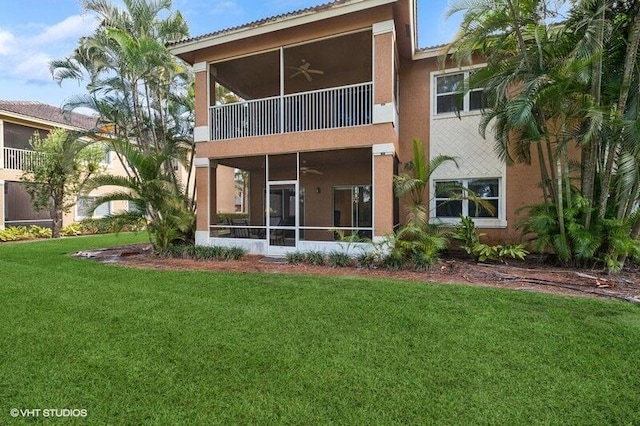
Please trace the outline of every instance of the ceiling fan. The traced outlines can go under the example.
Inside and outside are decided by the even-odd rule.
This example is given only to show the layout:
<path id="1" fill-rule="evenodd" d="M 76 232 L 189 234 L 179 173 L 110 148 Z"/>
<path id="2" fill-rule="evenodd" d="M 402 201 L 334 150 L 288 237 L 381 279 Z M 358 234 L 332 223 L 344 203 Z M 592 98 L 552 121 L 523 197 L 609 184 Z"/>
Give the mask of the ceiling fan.
<path id="1" fill-rule="evenodd" d="M 323 174 L 323 173 L 315 169 L 305 166 L 301 166 L 300 169 L 303 175 L 310 174 L 324 175 Z"/>
<path id="2" fill-rule="evenodd" d="M 310 68 L 311 64 L 304 59 L 301 60 L 302 64 L 297 67 L 293 67 L 289 66 L 288 68 L 296 70 L 296 72 L 292 74 L 289 78 L 293 78 L 299 75 L 303 75 L 309 82 L 313 80 L 311 74 L 323 75 L 324 71 L 319 70 Z"/>

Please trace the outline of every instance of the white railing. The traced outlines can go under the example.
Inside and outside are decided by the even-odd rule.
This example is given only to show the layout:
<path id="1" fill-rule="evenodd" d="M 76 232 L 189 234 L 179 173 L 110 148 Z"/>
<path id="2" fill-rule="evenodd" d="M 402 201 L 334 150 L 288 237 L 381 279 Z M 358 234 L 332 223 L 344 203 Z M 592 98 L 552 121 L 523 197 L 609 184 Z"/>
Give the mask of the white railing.
<path id="1" fill-rule="evenodd" d="M 211 107 L 212 139 L 217 140 L 238 138 L 256 136 L 261 136 L 280 133 L 281 124 L 279 118 L 279 113 L 281 100 L 280 97 L 273 97 L 263 99 L 246 101 Z"/>
<path id="2" fill-rule="evenodd" d="M 372 123 L 373 83 L 365 83 L 293 94 L 216 106 L 210 108 L 212 128 L 211 135 L 212 140 L 217 140 L 270 135 L 274 134 L 366 125 Z"/>
<path id="3" fill-rule="evenodd" d="M 41 155 L 35 152 L 36 151 L 14 148 L 4 147 L 4 169 L 21 170 L 27 170 L 32 168 L 40 162 Z"/>

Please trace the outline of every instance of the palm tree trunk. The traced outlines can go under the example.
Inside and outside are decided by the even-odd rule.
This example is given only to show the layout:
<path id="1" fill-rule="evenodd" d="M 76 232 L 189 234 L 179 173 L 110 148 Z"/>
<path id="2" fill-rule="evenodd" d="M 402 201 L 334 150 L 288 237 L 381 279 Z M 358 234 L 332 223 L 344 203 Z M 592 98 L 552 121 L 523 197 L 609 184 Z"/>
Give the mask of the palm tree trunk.
<path id="1" fill-rule="evenodd" d="M 560 197 L 559 192 L 561 191 L 561 187 L 558 187 L 557 182 L 557 166 L 555 156 L 552 151 L 551 143 L 547 136 L 545 142 L 547 152 L 547 156 L 549 164 L 550 178 L 552 199 L 554 204 L 557 204 L 559 197 Z"/>
<path id="2" fill-rule="evenodd" d="M 561 239 L 566 242 L 566 236 L 564 216 L 563 195 L 562 187 L 563 183 L 562 174 L 562 166 L 561 162 L 560 155 L 556 155 L 556 160 L 555 158 L 556 165 L 557 193 L 556 208 Z"/>
<path id="3" fill-rule="evenodd" d="M 570 174 L 570 163 L 567 146 L 567 142 L 565 140 L 562 145 L 562 153 L 564 169 L 563 174 L 565 191 L 566 203 L 568 207 L 571 207 L 572 203 L 571 185 Z"/>
<path id="4" fill-rule="evenodd" d="M 549 207 L 552 195 L 552 191 L 551 184 L 548 173 L 543 151 L 540 142 L 536 143 L 536 148 L 538 156 L 539 166 L 541 175 L 543 196 L 544 202 L 546 207 Z"/>
<path id="5" fill-rule="evenodd" d="M 524 38 L 521 31 L 520 24 L 520 20 L 516 11 L 514 3 L 510 0 L 506 0 L 512 20 L 514 26 L 514 30 L 517 40 L 520 51 L 523 56 L 524 61 L 527 68 L 530 68 L 530 62 L 526 45 Z"/>
<path id="6" fill-rule="evenodd" d="M 622 118 L 625 113 L 631 85 L 633 73 L 637 66 L 637 58 L 638 48 L 640 44 L 640 8 L 636 8 L 636 12 L 633 24 L 629 38 L 629 42 L 626 53 L 622 81 L 617 106 L 617 113 Z M 607 204 L 609 196 L 609 188 L 613 171 L 613 167 L 618 156 L 618 150 L 620 137 L 619 132 L 615 132 L 616 136 L 610 143 L 607 153 L 606 163 L 603 171 L 598 214 L 600 218 L 603 218 L 607 208 Z"/>
<path id="7" fill-rule="evenodd" d="M 581 158 L 581 166 L 583 169 L 581 187 L 582 196 L 589 201 L 590 205 L 593 205 L 594 199 L 594 194 L 595 178 L 597 170 L 597 164 L 596 160 L 599 150 L 599 141 L 594 137 L 587 145 L 582 147 Z M 599 5 L 600 11 L 600 22 L 596 27 L 596 34 L 595 39 L 598 53 L 597 58 L 592 67 L 591 80 L 591 94 L 595 107 L 599 107 L 601 103 L 603 53 L 604 47 L 604 29 L 605 9 L 604 5 L 601 1 Z M 586 214 L 584 224 L 586 229 L 590 228 L 592 214 Z"/>

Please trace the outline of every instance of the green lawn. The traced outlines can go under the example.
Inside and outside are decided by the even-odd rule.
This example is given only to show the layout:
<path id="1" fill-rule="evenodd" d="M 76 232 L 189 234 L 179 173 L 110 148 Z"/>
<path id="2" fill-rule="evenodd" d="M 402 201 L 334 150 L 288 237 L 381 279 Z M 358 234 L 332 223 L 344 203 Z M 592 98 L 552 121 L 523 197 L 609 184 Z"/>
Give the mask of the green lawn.
<path id="1" fill-rule="evenodd" d="M 11 418 L 11 408 L 86 408 L 88 415 L 76 424 L 327 424 L 479 424 L 640 424 L 640 308 L 622 302 L 573 298 L 475 287 L 330 277 L 137 270 L 71 258 L 67 254 L 83 249 L 141 241 L 145 236 L 119 235 L 0 245 L 0 424 L 51 423 L 52 419 Z"/>

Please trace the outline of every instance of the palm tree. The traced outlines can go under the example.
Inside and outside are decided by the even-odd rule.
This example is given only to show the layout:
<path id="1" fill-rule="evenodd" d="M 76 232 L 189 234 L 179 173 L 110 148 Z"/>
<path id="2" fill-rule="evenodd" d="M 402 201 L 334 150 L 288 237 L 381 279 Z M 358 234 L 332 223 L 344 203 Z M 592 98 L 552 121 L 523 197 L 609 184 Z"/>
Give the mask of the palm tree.
<path id="1" fill-rule="evenodd" d="M 98 16 L 100 24 L 93 34 L 80 39 L 77 47 L 69 57 L 51 62 L 51 71 L 58 82 L 70 79 L 86 83 L 87 93 L 73 98 L 66 103 L 65 109 L 70 110 L 80 107 L 93 109 L 99 116 L 99 126 L 92 132 L 94 137 L 103 137 L 108 142 L 114 140 L 114 151 L 127 170 L 127 179 L 131 182 L 161 182 L 170 184 L 174 195 L 168 194 L 165 186 L 160 193 L 172 203 L 158 204 L 148 199 L 151 209 L 145 210 L 153 229 L 159 229 L 160 218 L 183 210 L 189 213 L 185 219 L 188 223 L 195 210 L 195 186 L 189 189 L 194 154 L 193 135 L 194 108 L 193 95 L 193 76 L 186 66 L 171 55 L 164 44 L 188 36 L 188 27 L 179 12 L 170 12 L 171 0 L 123 0 L 124 7 L 118 7 L 106 0 L 86 0 L 84 7 Z M 156 168 L 128 163 L 132 159 L 139 161 L 140 156 L 162 161 Z M 181 164 L 189 173 L 185 183 L 174 169 L 176 164 Z M 145 173 L 149 169 L 158 173 L 155 180 Z M 184 203 L 184 208 L 177 208 L 171 204 L 178 201 Z M 140 197 L 154 194 L 143 191 L 137 192 Z M 170 211 L 159 211 L 164 206 Z M 138 153 L 132 157 L 131 150 Z M 135 148 L 126 147 L 131 143 Z"/>
<path id="2" fill-rule="evenodd" d="M 397 197 L 409 196 L 409 201 L 406 205 L 408 223 L 414 224 L 419 227 L 426 227 L 429 219 L 429 210 L 428 203 L 424 201 L 425 191 L 429 184 L 431 175 L 435 172 L 438 167 L 447 162 L 453 162 L 457 167 L 458 165 L 454 157 L 449 156 L 439 155 L 427 162 L 423 142 L 416 138 L 413 141 L 413 161 L 407 164 L 407 172 L 394 177 L 394 189 Z"/>
<path id="3" fill-rule="evenodd" d="M 486 58 L 487 68 L 473 76 L 470 87 L 484 87 L 488 103 L 480 128 L 483 136 L 490 125 L 497 142 L 496 151 L 507 161 L 530 162 L 533 148 L 540 165 L 541 184 L 546 208 L 555 210 L 558 236 L 553 238 L 556 251 L 571 254 L 569 231 L 575 240 L 576 232 L 592 227 L 594 211 L 598 221 L 614 219 L 623 222 L 628 219 L 638 199 L 638 156 L 640 141 L 637 129 L 638 107 L 638 73 L 637 62 L 640 33 L 639 4 L 629 1 L 585 0 L 574 3 L 568 19 L 561 24 L 549 23 L 549 2 L 541 0 L 480 0 L 455 2 L 450 12 L 465 11 L 462 27 L 456 39 L 448 49 L 459 64 L 477 54 Z M 582 151 L 582 162 L 578 177 L 582 187 L 576 188 L 572 183 L 574 172 L 569 156 L 570 145 L 578 143 Z"/>
<path id="4" fill-rule="evenodd" d="M 157 252 L 164 252 L 170 244 L 178 240 L 184 240 L 193 228 L 195 219 L 193 212 L 189 209 L 182 192 L 176 192 L 170 173 L 164 166 L 167 159 L 171 158 L 167 153 L 160 151 L 151 154 L 137 146 L 124 141 L 112 141 L 112 147 L 122 155 L 133 172 L 131 176 L 105 175 L 96 176 L 88 180 L 85 187 L 88 191 L 105 186 L 113 186 L 121 188 L 97 198 L 94 204 L 94 208 L 103 203 L 114 201 L 127 201 L 130 207 L 128 211 L 110 215 L 109 220 L 119 223 L 144 222 L 149 234 L 149 238 Z"/>

